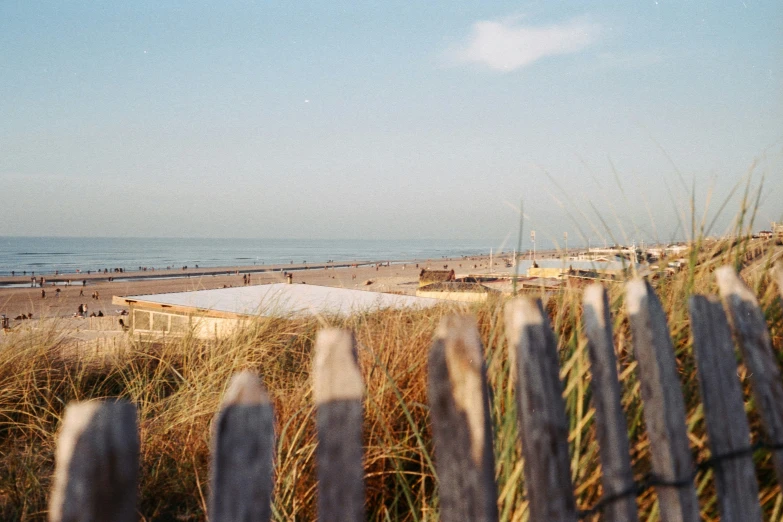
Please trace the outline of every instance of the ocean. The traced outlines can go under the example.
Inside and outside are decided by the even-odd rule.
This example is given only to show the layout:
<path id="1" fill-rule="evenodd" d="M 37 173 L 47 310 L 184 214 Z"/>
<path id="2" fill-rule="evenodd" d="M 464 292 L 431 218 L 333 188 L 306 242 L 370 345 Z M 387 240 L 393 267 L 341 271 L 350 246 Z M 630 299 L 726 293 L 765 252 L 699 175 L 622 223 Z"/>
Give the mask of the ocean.
<path id="1" fill-rule="evenodd" d="M 120 268 L 130 271 L 143 267 L 161 269 L 168 267 L 219 267 L 313 262 L 340 261 L 390 261 L 412 259 L 428 259 L 488 254 L 493 242 L 446 240 L 339 240 L 178 238 L 88 238 L 66 237 L 0 237 L 0 276 L 34 272 L 38 274 L 71 273 Z"/>

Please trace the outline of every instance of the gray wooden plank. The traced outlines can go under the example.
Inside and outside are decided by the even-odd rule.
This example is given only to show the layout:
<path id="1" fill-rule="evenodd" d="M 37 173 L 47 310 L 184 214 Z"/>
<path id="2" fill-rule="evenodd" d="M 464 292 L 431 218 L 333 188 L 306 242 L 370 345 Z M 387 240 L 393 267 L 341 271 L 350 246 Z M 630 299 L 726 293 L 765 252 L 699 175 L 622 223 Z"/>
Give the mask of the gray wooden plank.
<path id="1" fill-rule="evenodd" d="M 358 365 L 356 345 L 352 332 L 342 329 L 323 329 L 318 332 L 316 340 L 313 373 L 313 389 L 316 406 L 316 423 L 318 442 L 316 454 L 318 472 L 318 515 L 321 522 L 344 521 L 348 522 L 364 520 L 364 481 L 362 435 L 363 414 L 362 401 L 364 390 L 363 380 Z"/>
<path id="2" fill-rule="evenodd" d="M 621 393 L 617 371 L 617 364 L 613 342 L 612 328 L 607 294 L 603 286 L 597 283 L 586 287 L 583 298 L 583 320 L 591 366 L 593 400 L 596 410 L 596 428 L 599 445 L 602 471 L 603 499 L 617 499 L 610 501 L 603 511 L 605 520 L 634 522 L 638 520 L 636 498 L 634 492 L 627 496 L 620 496 L 634 491 L 635 485 L 630 460 L 630 453 L 626 421 L 621 402 Z"/>
<path id="3" fill-rule="evenodd" d="M 209 514 L 212 522 L 268 521 L 271 517 L 273 486 L 273 472 L 275 448 L 274 425 L 274 411 L 266 390 L 258 376 L 246 371 L 233 376 L 224 397 L 214 425 L 211 471 L 211 488 Z"/>
<path id="4" fill-rule="evenodd" d="M 652 465 L 653 471 L 660 481 L 669 484 L 679 483 L 680 486 L 656 485 L 662 521 L 699 521 L 699 508 L 693 481 L 694 469 L 687 436 L 684 404 L 673 347 L 667 324 L 666 317 L 659 300 L 648 283 L 640 278 L 626 283 L 626 304 L 629 316 L 635 355 L 637 359 L 646 428 L 650 440 Z"/>
<path id="5" fill-rule="evenodd" d="M 731 454 L 749 448 L 751 444 L 749 425 L 745 412 L 742 392 L 737 373 L 737 365 L 732 338 L 727 319 L 719 299 L 715 296 L 693 295 L 689 303 L 694 350 L 706 424 L 713 458 Z M 724 522 L 743 521 L 762 521 L 761 512 L 758 496 L 759 492 L 752 457 L 748 455 L 717 462 L 714 469 L 721 518 Z"/>
<path id="6" fill-rule="evenodd" d="M 53 522 L 104 521 L 130 522 L 137 519 L 136 507 L 139 460 L 139 444 L 136 407 L 127 401 L 91 401 L 69 404 L 66 408 L 64 418 L 57 441 L 54 482 L 49 504 L 49 520 Z"/>
<path id="7" fill-rule="evenodd" d="M 540 301 L 520 296 L 505 306 L 505 328 L 510 351 L 517 352 L 513 359 L 517 366 L 517 398 L 521 440 L 524 463 L 525 486 L 529 496 L 531 520 L 564 521 L 575 521 L 577 516 L 571 479 L 567 439 L 568 435 L 568 426 L 562 394 L 563 388 L 559 375 L 557 344 Z"/>
<path id="8" fill-rule="evenodd" d="M 453 315 L 443 318 L 436 331 L 434 342 L 429 355 L 428 394 L 433 430 L 435 464 L 439 485 L 440 518 L 443 522 L 468 520 L 475 521 L 494 521 L 498 519 L 497 490 L 494 478 L 494 461 L 489 399 L 482 347 L 475 319 L 467 316 Z"/>
<path id="9" fill-rule="evenodd" d="M 736 334 L 744 361 L 749 371 L 755 407 L 759 413 L 769 441 L 774 444 L 783 444 L 783 384 L 779 367 L 773 351 L 769 332 L 764 315 L 753 292 L 742 282 L 733 268 L 728 265 L 715 270 L 721 296 L 727 306 L 732 325 Z M 778 482 L 783 483 L 783 450 L 773 451 L 773 460 Z"/>

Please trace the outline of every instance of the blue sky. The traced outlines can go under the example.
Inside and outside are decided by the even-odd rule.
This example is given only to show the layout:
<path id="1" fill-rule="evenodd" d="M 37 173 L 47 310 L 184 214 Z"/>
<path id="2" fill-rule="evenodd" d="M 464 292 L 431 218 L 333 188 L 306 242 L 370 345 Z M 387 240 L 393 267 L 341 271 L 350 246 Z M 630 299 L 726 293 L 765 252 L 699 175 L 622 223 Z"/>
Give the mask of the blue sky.
<path id="1" fill-rule="evenodd" d="M 610 233 L 619 240 L 681 237 L 690 224 L 688 200 L 695 185 L 698 219 L 706 207 L 709 222 L 731 189 L 750 175 L 753 188 L 765 177 L 757 229 L 783 217 L 783 7 L 779 1 L 675 2 L 408 2 L 358 3 L 338 2 L 34 2 L 0 2 L 0 218 L 3 235 L 272 237 L 331 238 L 461 238 L 501 242 L 517 233 L 519 201 L 524 201 L 525 229 L 536 228 L 540 240 L 602 241 Z M 718 217 L 713 233 L 723 233 L 739 207 L 734 199 Z"/>

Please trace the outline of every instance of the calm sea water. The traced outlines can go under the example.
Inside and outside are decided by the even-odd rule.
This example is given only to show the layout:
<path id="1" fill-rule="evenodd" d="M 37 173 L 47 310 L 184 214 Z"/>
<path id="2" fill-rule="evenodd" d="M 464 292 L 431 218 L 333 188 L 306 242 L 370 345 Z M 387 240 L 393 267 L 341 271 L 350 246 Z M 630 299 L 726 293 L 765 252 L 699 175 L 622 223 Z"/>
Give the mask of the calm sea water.
<path id="1" fill-rule="evenodd" d="M 493 245 L 476 242 L 445 240 L 334 240 L 161 238 L 76 238 L 54 237 L 0 237 L 0 276 L 33 271 L 37 274 L 68 273 L 91 270 L 121 268 L 134 271 L 141 267 L 161 268 L 186 266 L 212 267 L 263 264 L 339 261 L 373 261 L 472 255 L 487 253 Z"/>

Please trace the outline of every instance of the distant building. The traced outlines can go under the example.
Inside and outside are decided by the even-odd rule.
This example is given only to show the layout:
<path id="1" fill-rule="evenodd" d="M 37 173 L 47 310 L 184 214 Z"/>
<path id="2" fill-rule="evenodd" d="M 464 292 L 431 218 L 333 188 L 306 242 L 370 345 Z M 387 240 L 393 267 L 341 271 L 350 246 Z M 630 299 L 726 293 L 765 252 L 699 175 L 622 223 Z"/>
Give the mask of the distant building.
<path id="1" fill-rule="evenodd" d="M 771 230 L 773 237 L 774 237 L 778 240 L 783 240 L 783 223 L 780 223 L 772 222 L 771 226 L 772 230 Z"/>
<path id="2" fill-rule="evenodd" d="M 674 244 L 666 247 L 665 253 L 670 256 L 680 256 L 687 252 L 691 248 L 685 244 Z"/>
<path id="3" fill-rule="evenodd" d="M 602 250 L 597 252 L 594 248 L 585 252 L 579 252 L 575 258 L 579 261 L 584 261 L 607 262 L 613 261 L 617 258 L 614 253 L 608 253 Z"/>
<path id="4" fill-rule="evenodd" d="M 436 283 L 454 282 L 456 278 L 454 270 L 436 270 L 422 269 L 419 275 L 419 288 Z"/>
<path id="5" fill-rule="evenodd" d="M 443 282 L 432 283 L 419 288 L 416 293 L 417 297 L 466 302 L 481 302 L 486 301 L 492 295 L 501 295 L 501 292 L 478 283 L 449 281 Z"/>
<path id="6" fill-rule="evenodd" d="M 634 266 L 639 266 L 620 258 L 620 261 L 570 261 L 567 263 L 557 260 L 550 261 L 544 260 L 534 266 L 529 267 L 526 271 L 526 276 L 530 277 L 551 279 L 571 277 L 593 278 L 597 278 L 618 276 L 626 273 Z"/>

